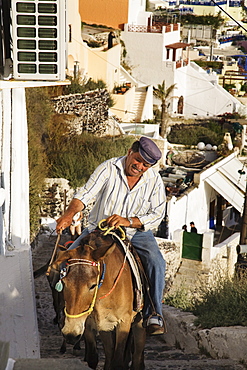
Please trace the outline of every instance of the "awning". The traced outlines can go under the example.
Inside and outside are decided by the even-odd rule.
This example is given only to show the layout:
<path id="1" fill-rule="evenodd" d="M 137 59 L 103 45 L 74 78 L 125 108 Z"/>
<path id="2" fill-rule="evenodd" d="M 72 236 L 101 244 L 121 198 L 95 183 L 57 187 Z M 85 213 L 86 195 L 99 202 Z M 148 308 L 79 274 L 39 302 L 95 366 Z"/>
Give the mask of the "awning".
<path id="1" fill-rule="evenodd" d="M 246 183 L 247 169 L 245 166 L 243 169 L 243 165 L 237 158 L 233 158 L 228 162 L 218 167 L 214 173 L 204 180 L 213 188 L 223 197 L 235 208 L 241 213 L 243 212 L 244 201 L 246 188 Z M 238 170 L 245 171 L 245 174 L 241 175 Z"/>
<path id="2" fill-rule="evenodd" d="M 246 189 L 247 169 L 247 168 L 235 157 L 229 161 L 218 168 L 217 170 L 226 177 L 237 187 L 243 192 L 245 193 Z M 245 174 L 241 175 L 238 171 L 245 171 Z"/>
<path id="3" fill-rule="evenodd" d="M 176 49 L 183 48 L 183 49 L 188 46 L 190 46 L 190 44 L 181 42 L 176 42 L 178 43 L 174 43 L 172 44 L 166 45 L 166 48 L 171 49 Z"/>
<path id="4" fill-rule="evenodd" d="M 236 186 L 221 174 L 219 172 L 215 172 L 214 174 L 208 177 L 205 181 L 212 187 L 221 195 L 235 208 L 241 213 L 243 212 L 244 195 Z"/>

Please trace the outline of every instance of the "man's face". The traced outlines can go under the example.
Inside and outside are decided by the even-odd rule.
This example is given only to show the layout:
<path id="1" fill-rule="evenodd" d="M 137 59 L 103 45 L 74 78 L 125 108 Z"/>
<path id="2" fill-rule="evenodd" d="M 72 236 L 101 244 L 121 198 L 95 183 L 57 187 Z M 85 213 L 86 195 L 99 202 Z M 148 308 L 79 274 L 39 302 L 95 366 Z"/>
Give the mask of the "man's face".
<path id="1" fill-rule="evenodd" d="M 127 176 L 140 177 L 141 177 L 143 173 L 147 171 L 152 165 L 146 162 L 142 157 L 139 152 L 133 152 L 130 148 L 126 159 L 125 168 L 125 172 Z"/>

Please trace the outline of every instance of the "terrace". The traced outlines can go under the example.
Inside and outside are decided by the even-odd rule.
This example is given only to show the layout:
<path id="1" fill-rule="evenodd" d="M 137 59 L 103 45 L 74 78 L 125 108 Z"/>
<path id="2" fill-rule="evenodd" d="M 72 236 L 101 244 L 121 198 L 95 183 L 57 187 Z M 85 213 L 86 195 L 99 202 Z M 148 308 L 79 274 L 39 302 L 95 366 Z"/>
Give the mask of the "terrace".
<path id="1" fill-rule="evenodd" d="M 178 31 L 179 27 L 180 26 L 176 23 L 177 24 L 167 24 L 159 22 L 153 22 L 152 25 L 146 25 L 148 26 L 142 25 L 128 25 L 128 32 L 132 32 L 151 33 L 162 33 L 162 32 L 166 33 L 174 31 Z"/>

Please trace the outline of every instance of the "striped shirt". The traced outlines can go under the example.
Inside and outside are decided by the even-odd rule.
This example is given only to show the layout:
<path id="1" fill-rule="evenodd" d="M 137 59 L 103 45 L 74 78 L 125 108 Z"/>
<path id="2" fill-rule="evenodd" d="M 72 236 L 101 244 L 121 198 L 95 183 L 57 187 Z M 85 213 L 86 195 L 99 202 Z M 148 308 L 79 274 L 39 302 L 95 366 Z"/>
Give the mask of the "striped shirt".
<path id="1" fill-rule="evenodd" d="M 114 214 L 117 214 L 123 217 L 138 217 L 140 221 L 143 225 L 144 231 L 157 229 L 163 218 L 165 213 L 166 196 L 163 182 L 158 172 L 152 167 L 144 172 L 137 184 L 130 190 L 125 172 L 125 164 L 126 156 L 123 157 L 113 158 L 104 162 L 98 166 L 84 186 L 80 188 L 74 197 L 82 201 L 85 206 L 93 200 L 96 200 L 89 216 L 89 231 L 94 230 L 100 221 Z M 131 228 L 126 228 L 127 235 L 130 239 L 135 233 L 137 229 Z"/>

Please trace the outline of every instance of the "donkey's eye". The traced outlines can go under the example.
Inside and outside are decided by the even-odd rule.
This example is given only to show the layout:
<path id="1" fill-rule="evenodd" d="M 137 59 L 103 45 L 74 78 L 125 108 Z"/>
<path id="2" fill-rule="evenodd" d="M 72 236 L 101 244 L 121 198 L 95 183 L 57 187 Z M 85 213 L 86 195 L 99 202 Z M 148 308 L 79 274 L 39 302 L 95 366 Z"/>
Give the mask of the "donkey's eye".
<path id="1" fill-rule="evenodd" d="M 93 284 L 89 289 L 89 290 L 93 290 L 97 285 L 98 284 Z"/>

